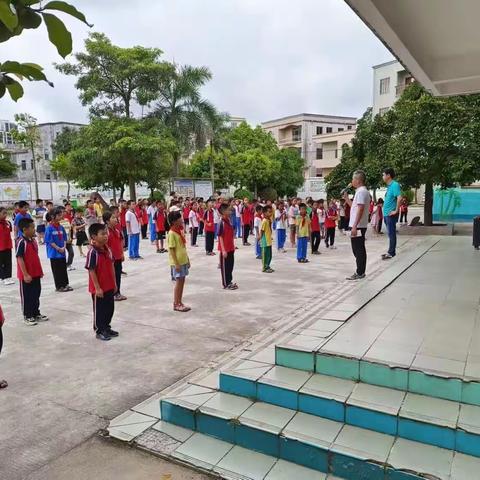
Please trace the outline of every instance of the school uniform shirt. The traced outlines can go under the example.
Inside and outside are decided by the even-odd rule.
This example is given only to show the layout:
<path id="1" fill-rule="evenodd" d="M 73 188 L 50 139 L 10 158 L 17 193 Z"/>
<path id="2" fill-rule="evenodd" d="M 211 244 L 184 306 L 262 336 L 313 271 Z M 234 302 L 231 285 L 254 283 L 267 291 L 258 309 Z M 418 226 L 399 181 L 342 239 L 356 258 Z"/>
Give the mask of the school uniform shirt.
<path id="1" fill-rule="evenodd" d="M 94 203 L 94 208 L 95 214 L 98 219 L 102 219 L 103 211 L 103 205 L 99 203 Z"/>
<path id="2" fill-rule="evenodd" d="M 17 238 L 16 245 L 17 269 L 17 277 L 20 281 L 24 281 L 24 276 L 18 262 L 18 258 L 23 258 L 27 272 L 33 278 L 43 278 L 43 272 L 38 252 L 38 245 L 35 239 L 28 239 L 22 235 Z"/>
<path id="3" fill-rule="evenodd" d="M 161 233 L 165 232 L 165 223 L 166 219 L 165 215 L 165 211 L 161 210 L 157 210 L 155 213 L 154 218 L 156 227 L 156 231 Z"/>
<path id="4" fill-rule="evenodd" d="M 123 236 L 117 224 L 114 228 L 108 228 L 108 236 L 107 245 L 111 252 L 114 261 L 123 259 Z"/>
<path id="5" fill-rule="evenodd" d="M 15 216 L 14 220 L 14 224 L 17 228 L 18 230 L 17 237 L 21 236 L 21 233 L 19 229 L 18 228 L 19 221 L 25 218 L 30 219 L 32 218 L 30 214 L 30 213 L 27 212 L 26 214 L 17 213 Z"/>
<path id="6" fill-rule="evenodd" d="M 329 208 L 327 211 L 325 222 L 325 227 L 328 228 L 335 228 L 336 226 L 336 220 L 335 220 L 329 217 L 336 217 L 337 215 L 337 210 L 334 208 Z"/>
<path id="7" fill-rule="evenodd" d="M 135 212 L 128 210 L 126 214 L 125 219 L 126 223 L 130 223 L 130 232 L 128 232 L 132 234 L 136 234 L 140 233 L 140 224 L 137 216 Z"/>
<path id="8" fill-rule="evenodd" d="M 241 218 L 241 214 L 240 209 L 238 205 L 235 205 L 234 207 L 235 217 L 237 218 Z"/>
<path id="9" fill-rule="evenodd" d="M 319 232 L 320 230 L 320 224 L 319 220 L 318 211 L 313 211 L 312 209 L 311 216 L 311 231 L 314 232 Z"/>
<path id="10" fill-rule="evenodd" d="M 155 206 L 151 205 L 147 208 L 147 214 L 149 218 L 153 220 L 154 216 L 154 215 L 156 211 L 157 210 Z"/>
<path id="11" fill-rule="evenodd" d="M 257 229 L 258 231 L 258 235 L 259 235 L 262 223 L 262 217 L 256 215 L 254 219 L 254 231 L 256 236 L 257 234 Z"/>
<path id="12" fill-rule="evenodd" d="M 121 209 L 120 212 L 120 225 L 122 228 L 126 228 L 126 221 L 125 219 L 127 210 L 125 209 Z"/>
<path id="13" fill-rule="evenodd" d="M 45 207 L 36 207 L 34 210 L 35 219 L 37 227 L 45 224 L 45 215 L 46 211 L 47 211 Z"/>
<path id="14" fill-rule="evenodd" d="M 64 228 L 67 236 L 67 241 L 70 241 L 72 237 L 72 226 L 68 219 L 65 218 L 60 221 L 60 225 Z"/>
<path id="15" fill-rule="evenodd" d="M 183 219 L 185 220 L 189 219 L 190 209 L 190 207 L 184 207 L 183 210 Z"/>
<path id="16" fill-rule="evenodd" d="M 107 245 L 102 249 L 92 246 L 91 246 L 87 254 L 86 263 L 85 268 L 90 271 L 95 271 L 100 288 L 105 292 L 114 291 L 116 290 L 116 284 L 113 263 L 113 256 Z M 96 292 L 95 286 L 90 275 L 89 278 L 88 290 L 91 294 L 95 294 Z"/>
<path id="17" fill-rule="evenodd" d="M 275 213 L 276 225 L 277 230 L 285 230 L 287 227 L 288 222 L 287 215 L 286 211 L 281 212 L 281 211 L 277 209 Z"/>
<path id="18" fill-rule="evenodd" d="M 296 218 L 298 214 L 298 210 L 297 207 L 291 206 L 290 206 L 288 210 L 288 224 L 291 226 L 296 225 Z"/>
<path id="19" fill-rule="evenodd" d="M 205 226 L 204 227 L 205 232 L 214 232 L 215 230 L 215 214 L 213 209 L 211 210 L 207 210 L 204 215 Z"/>
<path id="20" fill-rule="evenodd" d="M 360 186 L 362 187 L 357 188 L 355 194 L 352 204 L 350 218 L 349 223 L 349 227 L 353 227 L 356 219 L 360 204 L 364 206 L 364 209 L 361 217 L 357 225 L 357 228 L 368 228 L 368 208 L 371 199 L 370 194 L 365 186 Z"/>
<path id="21" fill-rule="evenodd" d="M 326 212 L 325 208 L 320 208 L 318 209 L 318 213 L 319 221 L 320 225 L 325 223 L 326 219 Z"/>
<path id="22" fill-rule="evenodd" d="M 147 225 L 149 220 L 148 217 L 147 209 L 143 207 L 141 209 L 141 217 L 142 225 Z"/>
<path id="23" fill-rule="evenodd" d="M 89 226 L 93 224 L 98 223 L 96 212 L 94 208 L 88 208 L 85 210 L 85 214 L 86 224 Z"/>
<path id="24" fill-rule="evenodd" d="M 297 219 L 296 220 L 296 224 L 298 228 L 298 237 L 308 237 L 309 235 L 309 226 L 311 223 L 311 221 L 307 214 L 305 217 L 298 215 Z"/>
<path id="25" fill-rule="evenodd" d="M 199 224 L 197 213 L 196 211 L 192 210 L 190 210 L 189 215 L 189 225 L 193 228 L 198 228 Z"/>
<path id="26" fill-rule="evenodd" d="M 272 246 L 272 222 L 268 219 L 264 218 L 262 222 L 261 227 L 261 232 L 264 232 L 263 233 L 261 240 L 261 246 L 264 247 L 268 247 Z"/>
<path id="27" fill-rule="evenodd" d="M 223 251 L 221 247 L 219 242 L 219 250 L 223 252 L 224 251 L 228 253 L 235 251 L 234 234 L 234 228 L 231 224 L 229 219 L 221 218 L 218 229 L 218 236 L 223 239 L 224 249 Z"/>
<path id="28" fill-rule="evenodd" d="M 243 225 L 250 225 L 253 219 L 253 213 L 251 207 L 247 205 L 244 205 L 241 216 Z"/>
<path id="29" fill-rule="evenodd" d="M 11 235 L 12 231 L 12 226 L 11 222 L 7 220 L 2 220 L 4 221 L 0 221 L 0 251 L 9 250 L 13 248 L 12 237 Z"/>
<path id="30" fill-rule="evenodd" d="M 57 251 L 51 244 L 55 243 L 57 247 L 62 248 L 64 247 L 67 239 L 67 234 L 63 226 L 57 223 L 57 224 L 50 223 L 46 228 L 45 237 L 45 241 L 47 252 L 47 257 L 50 259 L 61 259 L 66 257 L 65 252 L 62 253 Z"/>
<path id="31" fill-rule="evenodd" d="M 176 264 L 170 249 L 174 249 L 177 261 L 179 265 L 187 265 L 189 262 L 188 253 L 187 255 L 186 245 L 184 241 L 180 235 L 172 230 L 169 231 L 167 238 L 167 244 L 169 251 L 169 258 L 170 266 L 175 266 Z"/>

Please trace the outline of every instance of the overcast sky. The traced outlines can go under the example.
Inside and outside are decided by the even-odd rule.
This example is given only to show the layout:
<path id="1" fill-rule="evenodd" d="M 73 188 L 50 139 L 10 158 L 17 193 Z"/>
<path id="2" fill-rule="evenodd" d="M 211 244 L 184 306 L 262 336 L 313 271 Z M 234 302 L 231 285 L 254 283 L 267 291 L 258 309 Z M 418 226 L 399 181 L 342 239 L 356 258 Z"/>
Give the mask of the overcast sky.
<path id="1" fill-rule="evenodd" d="M 148 2 L 131 0 L 71 0 L 94 25 L 93 30 L 106 33 L 114 43 L 124 47 L 138 45 L 162 48 L 165 59 L 185 64 L 210 66 L 214 78 L 202 92 L 220 109 L 232 115 L 246 117 L 252 124 L 300 112 L 360 116 L 372 101 L 372 65 L 393 59 L 389 52 L 342 0 L 157 0 Z M 64 77 L 52 67 L 52 63 L 62 61 L 49 41 L 43 26 L 36 31 L 28 31 L 19 38 L 0 44 L 0 58 L 34 62 L 44 65 L 47 75 L 56 85 L 53 89 L 42 83 L 25 83 L 25 96 L 16 104 L 6 97 L 0 100 L 0 119 L 12 119 L 17 112 L 30 112 L 41 122 L 60 121 L 86 122 L 88 110 L 80 105 L 72 77 Z M 66 18 L 73 35 L 75 52 L 81 50 L 89 29 L 74 19 Z"/>

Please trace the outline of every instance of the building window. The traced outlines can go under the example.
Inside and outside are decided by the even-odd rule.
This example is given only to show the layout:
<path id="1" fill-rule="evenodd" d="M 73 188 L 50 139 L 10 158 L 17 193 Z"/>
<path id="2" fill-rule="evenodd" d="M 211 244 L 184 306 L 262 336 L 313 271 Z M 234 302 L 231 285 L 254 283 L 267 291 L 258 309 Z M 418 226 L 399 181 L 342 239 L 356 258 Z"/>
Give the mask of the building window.
<path id="1" fill-rule="evenodd" d="M 50 174 L 46 174 L 46 180 L 51 180 L 51 175 Z"/>
<path id="2" fill-rule="evenodd" d="M 316 177 L 323 177 L 323 169 L 321 169 L 317 168 L 316 173 Z"/>
<path id="3" fill-rule="evenodd" d="M 340 132 L 344 131 L 344 128 L 340 128 L 342 127 L 338 128 L 338 132 Z"/>
<path id="4" fill-rule="evenodd" d="M 319 160 L 323 159 L 323 149 L 321 148 L 317 148 L 316 151 L 316 159 Z"/>
<path id="5" fill-rule="evenodd" d="M 335 159 L 339 158 L 338 157 L 338 149 L 335 149 Z"/>
<path id="6" fill-rule="evenodd" d="M 348 125 L 347 128 L 347 130 L 352 130 L 352 125 Z"/>
<path id="7" fill-rule="evenodd" d="M 296 149 L 300 157 L 302 156 L 302 148 L 298 148 Z"/>
<path id="8" fill-rule="evenodd" d="M 296 126 L 292 128 L 292 141 L 301 141 L 301 128 L 300 126 Z"/>
<path id="9" fill-rule="evenodd" d="M 333 129 L 332 127 L 326 127 L 326 133 L 332 133 Z"/>
<path id="10" fill-rule="evenodd" d="M 388 78 L 381 79 L 380 82 L 380 95 L 387 94 L 389 93 L 390 85 L 390 77 L 386 77 Z"/>
<path id="11" fill-rule="evenodd" d="M 24 171 L 26 170 L 26 160 L 21 160 L 21 170 Z"/>
<path id="12" fill-rule="evenodd" d="M 384 114 L 388 112 L 389 108 L 390 107 L 383 107 L 385 108 L 380 108 L 379 111 L 379 115 L 383 116 Z"/>
<path id="13" fill-rule="evenodd" d="M 323 126 L 317 126 L 316 129 L 316 134 L 319 135 L 323 134 Z"/>
<path id="14" fill-rule="evenodd" d="M 44 157 L 46 161 L 49 161 L 49 154 L 48 152 L 44 152 Z"/>

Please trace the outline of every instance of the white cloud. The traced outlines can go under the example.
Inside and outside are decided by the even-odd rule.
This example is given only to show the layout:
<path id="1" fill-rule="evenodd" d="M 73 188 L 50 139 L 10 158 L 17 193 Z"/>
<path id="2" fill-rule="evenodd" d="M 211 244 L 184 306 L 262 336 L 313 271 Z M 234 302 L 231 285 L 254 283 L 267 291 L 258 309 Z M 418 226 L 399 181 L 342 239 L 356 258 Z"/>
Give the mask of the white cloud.
<path id="1" fill-rule="evenodd" d="M 162 48 L 166 59 L 188 64 L 209 66 L 215 76 L 203 92 L 220 110 L 246 117 L 254 123 L 289 114 L 304 112 L 360 116 L 371 101 L 372 65 L 391 59 L 391 55 L 342 0 L 217 0 L 158 0 L 151 2 L 124 0 L 86 0 L 74 2 L 94 25 L 94 30 L 105 32 L 113 42 L 122 46 L 141 45 Z M 0 45 L 0 58 L 36 62 L 45 66 L 47 75 L 55 84 L 54 90 L 44 84 L 25 84 L 26 94 L 17 104 L 5 98 L 0 101 L 0 118 L 12 118 L 15 112 L 28 111 L 42 121 L 86 121 L 87 108 L 81 107 L 73 79 L 62 76 L 51 64 L 62 60 L 48 41 L 45 30 L 36 31 L 30 31 L 21 37 Z M 72 19 L 66 19 L 73 32 L 75 51 L 81 50 L 89 29 Z"/>

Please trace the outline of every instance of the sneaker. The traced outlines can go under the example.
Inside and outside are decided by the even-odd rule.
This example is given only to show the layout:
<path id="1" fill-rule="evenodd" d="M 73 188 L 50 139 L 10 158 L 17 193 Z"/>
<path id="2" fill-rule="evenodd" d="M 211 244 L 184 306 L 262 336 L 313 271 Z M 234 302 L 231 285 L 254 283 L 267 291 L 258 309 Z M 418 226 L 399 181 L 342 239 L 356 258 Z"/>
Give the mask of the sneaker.
<path id="1" fill-rule="evenodd" d="M 110 337 L 117 337 L 119 336 L 119 332 L 115 331 L 116 330 L 109 329 L 108 332 L 107 332 Z"/>
<path id="2" fill-rule="evenodd" d="M 11 285 L 15 284 L 15 281 L 13 279 L 9 278 L 3 280 L 4 285 Z"/>
<path id="3" fill-rule="evenodd" d="M 260 259 L 261 261 L 262 257 L 260 256 L 256 256 L 256 259 Z"/>
<path id="4" fill-rule="evenodd" d="M 98 339 L 103 341 L 107 341 L 111 340 L 111 339 L 110 335 L 106 332 L 97 332 L 96 337 Z"/>
<path id="5" fill-rule="evenodd" d="M 332 245 L 328 248 L 335 250 L 338 248 L 334 245 Z"/>
<path id="6" fill-rule="evenodd" d="M 37 325 L 38 322 L 34 319 L 36 318 L 24 318 L 24 323 L 29 326 Z"/>
<path id="7" fill-rule="evenodd" d="M 127 300 L 127 297 L 121 294 L 118 294 L 114 296 L 114 300 L 117 301 L 122 301 Z"/>
<path id="8" fill-rule="evenodd" d="M 141 256 L 139 256 L 135 258 L 138 260 L 142 260 L 145 258 Z"/>
<path id="9" fill-rule="evenodd" d="M 162 250 L 160 249 L 156 249 L 156 253 L 162 253 Z"/>
<path id="10" fill-rule="evenodd" d="M 262 271 L 265 273 L 273 273 L 274 271 L 273 269 L 269 268 L 265 269 Z"/>
<path id="11" fill-rule="evenodd" d="M 123 271 L 121 271 L 121 275 L 126 275 L 124 276 L 128 275 L 127 272 Z"/>
<path id="12" fill-rule="evenodd" d="M 71 286 L 67 285 L 65 288 L 65 291 L 68 292 L 73 291 L 73 288 Z"/>
<path id="13" fill-rule="evenodd" d="M 365 278 L 365 274 L 360 275 L 356 273 L 354 273 L 354 274 L 348 277 L 346 277 L 346 280 L 354 281 L 355 280 L 359 280 Z"/>
<path id="14" fill-rule="evenodd" d="M 393 258 L 393 256 L 388 253 L 386 254 L 384 254 L 381 256 L 382 260 L 388 260 Z"/>
<path id="15" fill-rule="evenodd" d="M 73 271 L 77 269 L 75 267 L 71 265 L 72 266 L 70 266 L 66 269 L 69 271 Z"/>
<path id="16" fill-rule="evenodd" d="M 284 247 L 281 251 L 283 252 L 281 253 L 287 253 L 287 251 Z"/>
<path id="17" fill-rule="evenodd" d="M 35 315 L 34 320 L 37 322 L 44 322 L 49 320 L 49 317 L 45 315 L 40 314 L 36 316 Z"/>

